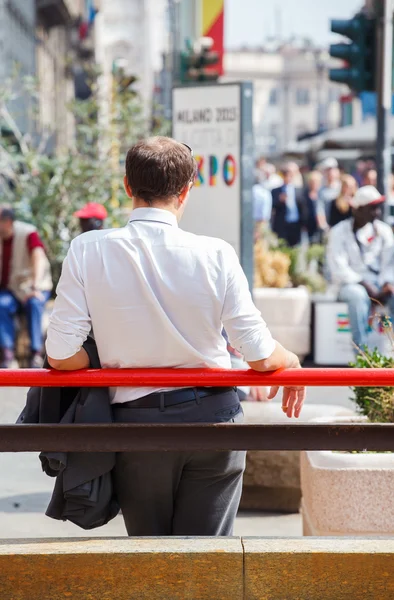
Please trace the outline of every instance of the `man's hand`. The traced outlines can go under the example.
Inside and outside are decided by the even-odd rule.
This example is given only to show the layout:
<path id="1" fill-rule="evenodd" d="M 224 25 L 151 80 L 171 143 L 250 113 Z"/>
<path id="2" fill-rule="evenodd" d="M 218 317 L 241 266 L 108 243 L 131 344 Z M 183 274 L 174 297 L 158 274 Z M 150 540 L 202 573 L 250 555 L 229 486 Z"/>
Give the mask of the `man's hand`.
<path id="1" fill-rule="evenodd" d="M 288 418 L 299 417 L 306 395 L 306 388 L 303 386 L 287 386 L 283 388 L 282 401 L 282 409 Z M 293 368 L 300 369 L 302 368 L 297 357 L 293 354 L 289 353 L 290 356 L 289 361 L 288 368 Z M 277 394 L 280 388 L 276 386 L 271 388 L 270 392 L 268 396 L 268 400 L 273 399 Z"/>
<path id="2" fill-rule="evenodd" d="M 280 369 L 289 369 L 293 368 L 297 369 L 301 368 L 298 357 L 293 353 L 287 350 L 279 343 L 275 341 L 275 348 L 272 354 L 268 358 L 255 361 L 248 361 L 249 366 L 253 369 L 260 372 L 271 372 Z M 293 416 L 298 417 L 301 411 L 306 395 L 306 388 L 303 386 L 296 387 L 288 386 L 283 389 L 282 410 L 286 413 L 289 418 Z M 270 394 L 268 396 L 267 400 L 273 399 L 280 388 L 276 386 L 271 388 Z"/>
<path id="3" fill-rule="evenodd" d="M 285 204 L 286 204 L 287 198 L 287 194 L 282 192 L 282 193 L 279 194 L 279 199 L 280 203 Z"/>
<path id="4" fill-rule="evenodd" d="M 383 287 L 381 289 L 379 293 L 378 300 L 380 300 L 383 304 L 387 302 L 389 298 L 393 296 L 394 294 L 394 285 L 389 283 L 385 283 Z"/>
<path id="5" fill-rule="evenodd" d="M 291 387 L 287 386 L 283 388 L 282 403 L 282 410 L 289 418 L 294 417 L 298 418 L 300 414 L 306 395 L 306 387 Z M 269 395 L 268 400 L 273 399 L 277 394 L 279 387 L 272 387 Z"/>
<path id="6" fill-rule="evenodd" d="M 42 292 L 38 290 L 33 290 L 27 295 L 26 300 L 28 300 L 32 298 L 36 298 L 41 301 L 44 301 L 44 296 Z"/>
<path id="7" fill-rule="evenodd" d="M 264 402 L 266 402 L 270 400 L 268 390 L 266 387 L 262 386 L 254 386 L 250 388 L 250 389 L 248 397 L 251 401 Z"/>
<path id="8" fill-rule="evenodd" d="M 377 287 L 372 284 L 371 283 L 363 281 L 359 283 L 364 287 L 367 292 L 368 296 L 372 299 L 378 299 L 380 294 L 380 293 Z"/>

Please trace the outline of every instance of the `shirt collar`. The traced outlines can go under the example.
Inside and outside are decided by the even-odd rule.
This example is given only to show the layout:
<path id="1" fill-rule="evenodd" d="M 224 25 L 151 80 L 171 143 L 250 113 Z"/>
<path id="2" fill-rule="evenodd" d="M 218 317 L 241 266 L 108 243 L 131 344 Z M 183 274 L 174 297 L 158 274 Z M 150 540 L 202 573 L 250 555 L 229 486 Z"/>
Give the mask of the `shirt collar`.
<path id="1" fill-rule="evenodd" d="M 130 217 L 129 222 L 140 221 L 149 221 L 162 223 L 177 227 L 178 227 L 178 223 L 175 215 L 169 211 L 161 209 L 148 207 L 150 208 L 137 208 L 133 210 Z"/>

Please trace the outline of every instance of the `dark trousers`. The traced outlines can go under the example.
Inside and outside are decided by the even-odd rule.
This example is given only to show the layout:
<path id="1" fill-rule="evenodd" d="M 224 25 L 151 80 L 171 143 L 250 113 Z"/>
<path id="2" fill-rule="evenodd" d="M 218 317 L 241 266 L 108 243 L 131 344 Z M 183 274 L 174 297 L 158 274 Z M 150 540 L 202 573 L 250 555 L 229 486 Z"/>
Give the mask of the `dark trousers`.
<path id="1" fill-rule="evenodd" d="M 293 247 L 299 245 L 301 241 L 301 226 L 299 222 L 293 223 L 285 223 L 285 239 L 289 246 Z"/>
<path id="2" fill-rule="evenodd" d="M 232 536 L 234 522 L 241 495 L 246 452 L 242 451 L 208 452 L 140 452 L 118 453 L 114 477 L 115 489 L 129 536 Z M 243 413 L 236 391 L 232 391 L 200 398 L 197 391 L 195 400 L 171 406 L 171 392 L 166 393 L 166 404 L 156 408 L 143 408 L 141 400 L 136 401 L 135 409 L 131 401 L 125 408 L 120 404 L 114 406 L 115 421 L 120 422 L 149 423 L 192 423 L 201 422 L 210 423 L 243 422 Z"/>
<path id="3" fill-rule="evenodd" d="M 31 345 L 32 352 L 41 352 L 43 345 L 42 321 L 45 305 L 50 297 L 50 292 L 46 291 L 42 292 L 42 299 L 34 297 L 29 299 L 22 305 L 13 294 L 7 290 L 0 290 L 0 347 L 12 350 L 15 345 L 15 329 L 14 318 L 18 310 L 22 310 L 26 315 Z"/>

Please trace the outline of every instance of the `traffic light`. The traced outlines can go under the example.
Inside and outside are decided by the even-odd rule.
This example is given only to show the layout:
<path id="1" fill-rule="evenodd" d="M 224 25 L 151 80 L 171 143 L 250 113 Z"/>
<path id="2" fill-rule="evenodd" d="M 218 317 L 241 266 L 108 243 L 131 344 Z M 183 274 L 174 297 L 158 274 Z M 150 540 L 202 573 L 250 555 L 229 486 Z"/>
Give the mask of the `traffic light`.
<path id="1" fill-rule="evenodd" d="M 219 64 L 220 58 L 219 53 L 212 50 L 213 43 L 213 39 L 204 37 L 199 40 L 190 51 L 182 52 L 180 64 L 180 78 L 182 83 L 213 81 L 217 81 L 220 75 L 219 70 L 210 68 Z"/>
<path id="2" fill-rule="evenodd" d="M 353 92 L 371 91 L 375 91 L 375 45 L 377 20 L 369 18 L 365 15 L 361 13 L 356 15 L 350 20 L 331 20 L 331 31 L 347 37 L 351 40 L 351 43 L 341 43 L 330 45 L 330 56 L 345 61 L 345 65 L 341 68 L 330 69 L 329 74 L 330 80 L 336 82 L 348 85 Z"/>

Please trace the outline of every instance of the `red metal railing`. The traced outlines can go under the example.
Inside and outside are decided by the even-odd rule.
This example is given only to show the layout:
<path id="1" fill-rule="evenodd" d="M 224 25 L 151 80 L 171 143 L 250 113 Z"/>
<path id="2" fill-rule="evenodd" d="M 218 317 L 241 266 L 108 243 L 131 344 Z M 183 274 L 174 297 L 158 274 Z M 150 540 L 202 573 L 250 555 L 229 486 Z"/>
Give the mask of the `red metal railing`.
<path id="1" fill-rule="evenodd" d="M 353 386 L 358 387 L 381 386 L 394 387 L 394 369 L 317 368 L 315 369 L 293 369 L 278 371 L 270 373 L 261 373 L 251 370 L 187 369 L 111 369 L 85 370 L 69 372 L 39 369 L 0 370 L 0 386 L 15 387 L 105 387 L 109 386 L 118 387 L 158 387 L 233 386 L 261 385 L 266 386 L 303 385 L 316 387 L 331 386 Z"/>
<path id="2" fill-rule="evenodd" d="M 394 424 L 319 424 L 297 423 L 290 419 L 286 424 L 144 424 L 126 423 L 69 425 L 51 424 L 27 425 L 0 425 L 0 452 L 43 451 L 103 452 L 138 451 L 221 450 L 231 449 L 258 450 L 394 450 Z M 61 372 L 50 370 L 0 370 L 0 386 L 15 387 L 74 387 L 141 386 L 164 387 L 261 385 L 351 386 L 394 387 L 394 369 L 310 369 L 286 370 L 263 374 L 250 370 L 176 369 L 110 369 Z M 278 404 L 278 415 L 282 413 Z"/>

